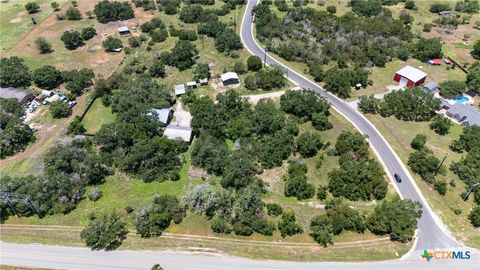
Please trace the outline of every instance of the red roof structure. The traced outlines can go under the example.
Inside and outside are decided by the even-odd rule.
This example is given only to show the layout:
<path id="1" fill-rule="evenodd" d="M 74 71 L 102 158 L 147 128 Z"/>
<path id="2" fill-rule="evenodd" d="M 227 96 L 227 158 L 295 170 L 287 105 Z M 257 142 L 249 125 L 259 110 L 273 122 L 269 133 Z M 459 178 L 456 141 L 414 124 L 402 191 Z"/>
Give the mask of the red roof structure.
<path id="1" fill-rule="evenodd" d="M 442 60 L 440 59 L 432 59 L 428 61 L 429 64 L 434 65 L 440 65 L 442 64 Z"/>
<path id="2" fill-rule="evenodd" d="M 420 70 L 413 67 L 407 65 L 403 68 L 397 71 L 394 78 L 395 81 L 399 82 L 400 85 L 404 87 L 412 88 L 416 86 L 420 85 L 424 83 L 427 75 L 426 73 Z"/>

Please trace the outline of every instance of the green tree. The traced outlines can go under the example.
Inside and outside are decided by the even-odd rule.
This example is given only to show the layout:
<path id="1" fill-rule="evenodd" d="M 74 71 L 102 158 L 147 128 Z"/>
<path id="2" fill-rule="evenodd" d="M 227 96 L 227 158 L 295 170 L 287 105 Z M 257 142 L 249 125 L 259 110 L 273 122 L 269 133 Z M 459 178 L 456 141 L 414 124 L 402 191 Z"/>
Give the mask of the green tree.
<path id="1" fill-rule="evenodd" d="M 121 40 L 120 39 L 110 36 L 105 40 L 104 40 L 102 44 L 106 51 L 110 52 L 114 52 L 116 49 L 123 48 L 123 45 Z"/>
<path id="2" fill-rule="evenodd" d="M 367 17 L 375 16 L 379 14 L 382 10 L 382 4 L 381 0 L 354 0 L 350 2 L 351 8 L 352 6 L 352 11 L 353 11 L 358 14 Z"/>
<path id="3" fill-rule="evenodd" d="M 198 63 L 195 67 L 194 72 L 193 70 L 194 75 L 194 79 L 197 81 L 201 79 L 207 78 L 208 80 L 210 77 L 210 69 L 208 64 L 204 63 Z"/>
<path id="4" fill-rule="evenodd" d="M 49 108 L 50 114 L 51 112 L 52 117 L 57 119 L 59 118 L 63 118 L 68 116 L 71 114 L 71 110 L 67 103 L 65 103 L 61 101 L 55 101 L 50 104 Z"/>
<path id="5" fill-rule="evenodd" d="M 26 87 L 31 85 L 31 74 L 28 67 L 24 63 L 24 59 L 14 56 L 8 58 L 3 57 L 0 61 L 0 87 Z"/>
<path id="6" fill-rule="evenodd" d="M 165 65 L 162 61 L 158 59 L 154 59 L 152 62 L 152 64 L 148 69 L 149 72 L 152 77 L 154 77 L 158 78 L 158 77 L 162 78 L 166 77 L 167 74 L 166 73 Z"/>
<path id="7" fill-rule="evenodd" d="M 0 130 L 3 130 L 0 134 L 0 147 L 3 151 L 0 151 L 0 158 L 2 159 L 23 150 L 34 138 L 33 132 L 28 125 L 22 122 L 20 118 L 24 113 L 24 111 L 17 99 L 0 99 Z"/>
<path id="8" fill-rule="evenodd" d="M 368 96 L 361 96 L 358 105 L 359 109 L 364 113 L 370 113 L 374 114 L 377 113 L 379 107 L 380 101 L 381 100 L 377 99 L 372 95 Z"/>
<path id="9" fill-rule="evenodd" d="M 129 2 L 110 2 L 107 0 L 103 0 L 95 5 L 94 10 L 95 16 L 96 14 L 97 20 L 101 23 L 106 23 L 111 21 L 126 20 L 130 19 L 135 17 L 134 12 Z"/>
<path id="10" fill-rule="evenodd" d="M 94 37 L 97 33 L 95 28 L 90 26 L 82 29 L 82 36 L 84 40 L 88 40 Z"/>
<path id="11" fill-rule="evenodd" d="M 326 247 L 330 244 L 333 244 L 333 234 L 329 231 L 331 231 L 331 226 L 326 215 L 322 215 L 320 216 L 316 216 L 311 220 L 310 227 L 310 236 L 319 244 L 325 247 Z"/>
<path id="12" fill-rule="evenodd" d="M 297 146 L 297 151 L 304 157 L 311 157 L 316 155 L 318 151 L 322 146 L 322 142 L 320 138 L 314 134 L 312 133 L 302 133 L 299 137 L 296 142 Z"/>
<path id="13" fill-rule="evenodd" d="M 369 145 L 365 138 L 362 134 L 358 132 L 342 131 L 338 137 L 335 146 L 338 155 L 344 155 L 346 154 L 351 155 L 359 159 L 366 156 L 368 152 Z"/>
<path id="14" fill-rule="evenodd" d="M 424 38 L 420 38 L 414 45 L 413 56 L 417 59 L 423 62 L 426 62 L 431 59 L 437 58 L 441 58 L 442 56 L 442 44 L 439 38 L 429 38 L 431 39 Z"/>
<path id="15" fill-rule="evenodd" d="M 477 139 L 480 137 L 480 126 L 473 125 L 475 126 L 464 127 L 461 134 L 459 139 L 452 142 L 450 146 L 451 149 L 455 151 L 460 152 L 464 150 L 466 151 L 470 151 L 475 149 L 480 148 L 480 140 Z"/>
<path id="16" fill-rule="evenodd" d="M 420 150 L 424 148 L 427 140 L 427 136 L 423 134 L 417 134 L 412 141 L 411 144 L 410 144 L 413 149 Z"/>
<path id="17" fill-rule="evenodd" d="M 73 6 L 72 6 L 67 10 L 65 15 L 68 20 L 80 20 L 82 17 L 80 12 L 79 9 Z"/>
<path id="18" fill-rule="evenodd" d="M 67 129 L 67 134 L 82 134 L 87 131 L 86 130 L 79 116 L 75 116 L 75 117 L 69 125 Z"/>
<path id="19" fill-rule="evenodd" d="M 469 69 L 469 73 L 467 75 L 466 84 L 467 82 L 468 89 L 469 89 L 477 93 L 477 94 L 480 93 L 480 64 L 477 64 L 475 65 Z"/>
<path id="20" fill-rule="evenodd" d="M 281 206 L 275 203 L 270 203 L 266 205 L 267 207 L 268 216 L 269 215 L 274 216 L 278 216 L 282 214 L 283 212 L 283 210 Z"/>
<path id="21" fill-rule="evenodd" d="M 45 65 L 37 69 L 33 72 L 33 76 L 32 76 L 34 81 L 37 86 L 43 89 L 53 89 L 59 86 L 59 85 L 63 83 L 63 77 L 62 72 L 58 70 L 53 66 L 49 65 Z"/>
<path id="22" fill-rule="evenodd" d="M 325 200 L 327 198 L 327 194 L 328 188 L 325 186 L 319 186 L 317 190 L 317 199 L 321 200 Z"/>
<path id="23" fill-rule="evenodd" d="M 50 43 L 44 38 L 43 37 L 39 37 L 34 41 L 37 47 L 37 48 L 41 54 L 46 54 L 52 52 L 52 47 Z"/>
<path id="24" fill-rule="evenodd" d="M 447 191 L 447 183 L 444 181 L 436 180 L 438 181 L 435 181 L 434 185 L 435 191 L 436 189 L 438 193 L 442 195 L 445 195 Z"/>
<path id="25" fill-rule="evenodd" d="M 75 49 L 84 45 L 84 40 L 82 36 L 82 34 L 77 31 L 66 31 L 62 34 L 61 38 L 66 48 L 70 50 L 75 50 Z"/>
<path id="26" fill-rule="evenodd" d="M 434 182 L 434 175 L 433 175 L 436 171 L 440 163 L 439 159 L 434 156 L 429 150 L 424 148 L 424 149 L 416 151 L 410 154 L 409 158 L 407 163 L 413 171 L 421 176 L 424 181 L 430 182 Z"/>
<path id="27" fill-rule="evenodd" d="M 323 131 L 328 130 L 333 128 L 333 126 L 326 115 L 322 112 L 320 113 L 316 113 L 316 112 L 312 114 L 312 120 L 311 118 L 312 125 L 314 128 L 320 131 Z"/>
<path id="28" fill-rule="evenodd" d="M 258 71 L 262 69 L 262 60 L 257 56 L 250 56 L 247 60 L 247 66 L 249 71 Z"/>
<path id="29" fill-rule="evenodd" d="M 450 129 L 453 124 L 452 121 L 445 117 L 441 115 L 436 115 L 432 120 L 430 124 L 430 128 L 436 132 L 437 134 L 444 135 L 448 134 Z"/>
<path id="30" fill-rule="evenodd" d="M 195 140 L 194 144 L 192 148 L 192 164 L 206 169 L 208 173 L 213 173 L 217 175 L 221 175 L 225 166 L 228 153 L 227 145 L 224 140 L 218 139 L 208 134 L 204 134 Z"/>
<path id="31" fill-rule="evenodd" d="M 404 7 L 407 9 L 412 10 L 416 10 L 417 8 L 417 7 L 414 0 L 406 0 L 405 3 Z"/>
<path id="32" fill-rule="evenodd" d="M 472 56 L 476 59 L 480 59 L 480 39 L 476 41 L 471 52 Z"/>
<path id="33" fill-rule="evenodd" d="M 59 5 L 57 2 L 53 2 L 50 4 L 51 8 L 55 11 L 59 11 L 60 10 Z"/>
<path id="34" fill-rule="evenodd" d="M 305 120 L 311 120 L 313 113 L 322 113 L 327 117 L 329 113 L 330 104 L 322 97 L 318 95 L 311 91 L 307 90 L 296 91 L 288 90 L 285 94 L 281 96 L 280 102 L 280 106 L 283 111 L 290 114 L 294 115 Z"/>
<path id="35" fill-rule="evenodd" d="M 446 98 L 449 99 L 453 98 L 462 94 L 465 92 L 467 86 L 465 82 L 457 80 L 447 80 L 449 81 L 444 81 L 439 84 L 439 89 L 440 95 L 441 95 Z"/>
<path id="36" fill-rule="evenodd" d="M 474 227 L 480 227 L 480 206 L 475 206 L 468 216 L 471 223 Z"/>
<path id="37" fill-rule="evenodd" d="M 409 200 L 402 200 L 397 196 L 390 200 L 386 200 L 376 207 L 374 213 L 369 216 L 366 221 L 368 229 L 374 233 L 380 235 L 389 234 L 391 239 L 395 241 L 405 242 L 411 240 L 417 227 L 417 219 L 421 217 L 422 213 L 422 207 L 420 203 Z"/>
<path id="38" fill-rule="evenodd" d="M 161 58 L 166 64 L 177 67 L 181 71 L 191 68 L 195 63 L 196 56 L 198 55 L 198 51 L 195 45 L 189 41 L 184 40 L 180 40 L 176 42 L 174 47 L 170 53 L 163 54 Z"/>
<path id="39" fill-rule="evenodd" d="M 161 195 L 153 198 L 152 206 L 147 209 L 143 209 L 138 213 L 135 224 L 137 232 L 142 238 L 156 237 L 161 235 L 164 230 L 168 228 L 173 220 L 177 224 L 181 222 L 185 214 L 185 209 L 181 207 L 177 198 L 171 195 Z"/>
<path id="40" fill-rule="evenodd" d="M 105 249 L 106 250 L 113 250 L 119 247 L 126 238 L 128 231 L 126 228 L 126 223 L 115 213 L 109 213 L 107 214 L 102 214 L 90 221 L 86 227 L 82 230 L 80 235 L 85 244 L 93 250 Z"/>
<path id="41" fill-rule="evenodd" d="M 226 28 L 215 37 L 215 45 L 216 49 L 220 52 L 227 52 L 227 53 L 233 50 L 237 50 L 243 48 L 240 38 L 236 33 L 235 31 L 229 28 Z"/>
<path id="42" fill-rule="evenodd" d="M 33 14 L 39 12 L 40 10 L 40 6 L 35 2 L 30 2 L 25 5 L 25 8 L 29 14 Z"/>
<path id="43" fill-rule="evenodd" d="M 349 74 L 348 74 L 337 67 L 333 67 L 327 71 L 323 80 L 325 84 L 326 89 L 342 98 L 348 98 L 351 92 L 350 79 Z"/>
<path id="44" fill-rule="evenodd" d="M 326 9 L 328 13 L 334 14 L 338 11 L 337 10 L 336 6 L 327 6 Z"/>
<path id="45" fill-rule="evenodd" d="M 282 237 L 296 235 L 294 234 L 299 234 L 303 233 L 303 228 L 302 230 L 301 226 L 296 223 L 295 214 L 293 211 L 287 211 L 282 214 L 282 218 L 280 222 L 278 224 L 278 229 L 280 230 L 281 234 Z"/>

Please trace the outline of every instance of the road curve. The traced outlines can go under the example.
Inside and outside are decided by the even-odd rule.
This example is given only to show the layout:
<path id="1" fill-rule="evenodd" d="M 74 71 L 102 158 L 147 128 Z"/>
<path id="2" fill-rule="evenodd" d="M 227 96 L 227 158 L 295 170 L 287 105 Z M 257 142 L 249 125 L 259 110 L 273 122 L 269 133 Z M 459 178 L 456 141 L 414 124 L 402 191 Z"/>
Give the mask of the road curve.
<path id="1" fill-rule="evenodd" d="M 407 169 L 393 150 L 380 133 L 362 114 L 334 95 L 326 91 L 318 85 L 301 74 L 286 66 L 268 55 L 265 58 L 265 53 L 263 49 L 256 41 L 253 33 L 252 12 L 253 7 L 258 4 L 259 0 L 249 0 L 247 6 L 241 26 L 240 34 L 243 45 L 251 53 L 261 58 L 266 60 L 267 65 L 278 65 L 283 69 L 289 80 L 303 88 L 310 89 L 326 98 L 331 104 L 333 108 L 341 114 L 355 126 L 359 131 L 367 136 L 369 142 L 390 178 L 392 183 L 402 198 L 409 199 L 420 202 L 423 207 L 423 214 L 419 221 L 417 235 L 417 243 L 414 249 L 416 250 L 461 247 L 462 245 L 453 239 L 449 234 L 440 220 L 431 209 L 419 190 Z M 399 174 L 404 181 L 399 184 L 392 180 L 392 175 L 395 173 Z"/>

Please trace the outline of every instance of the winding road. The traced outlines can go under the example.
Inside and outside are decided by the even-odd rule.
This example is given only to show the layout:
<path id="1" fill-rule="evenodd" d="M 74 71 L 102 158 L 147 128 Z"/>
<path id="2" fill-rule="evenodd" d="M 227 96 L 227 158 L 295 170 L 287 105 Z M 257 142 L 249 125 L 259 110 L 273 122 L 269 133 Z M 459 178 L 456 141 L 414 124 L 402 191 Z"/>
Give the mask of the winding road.
<path id="1" fill-rule="evenodd" d="M 406 198 L 420 202 L 423 206 L 423 214 L 419 221 L 415 247 L 400 260 L 358 263 L 344 263 L 334 262 L 312 263 L 254 260 L 229 256 L 217 256 L 202 254 L 144 251 L 116 251 L 112 252 L 92 251 L 86 248 L 80 248 L 26 244 L 13 244 L 0 242 L 0 263 L 9 265 L 30 266 L 50 268 L 87 269 L 149 269 L 154 263 L 160 263 L 166 270 L 187 269 L 227 269 L 231 270 L 258 269 L 392 269 L 480 269 L 480 254 L 478 250 L 470 249 L 457 242 L 449 235 L 442 222 L 429 207 L 405 166 L 380 133 L 365 117 L 346 103 L 323 89 L 312 81 L 267 55 L 266 60 L 267 65 L 280 65 L 288 75 L 288 79 L 303 88 L 310 89 L 323 96 L 331 103 L 332 107 L 346 118 L 362 133 L 366 135 L 374 151 L 391 179 L 394 173 L 398 173 L 404 181 L 398 185 L 393 179 L 392 183 L 402 198 Z M 244 45 L 247 50 L 263 59 L 264 51 L 254 38 L 251 11 L 260 0 L 249 0 L 241 27 L 241 38 Z M 431 250 L 469 250 L 472 258 L 468 260 L 434 260 L 427 262 L 420 257 L 424 249 Z"/>

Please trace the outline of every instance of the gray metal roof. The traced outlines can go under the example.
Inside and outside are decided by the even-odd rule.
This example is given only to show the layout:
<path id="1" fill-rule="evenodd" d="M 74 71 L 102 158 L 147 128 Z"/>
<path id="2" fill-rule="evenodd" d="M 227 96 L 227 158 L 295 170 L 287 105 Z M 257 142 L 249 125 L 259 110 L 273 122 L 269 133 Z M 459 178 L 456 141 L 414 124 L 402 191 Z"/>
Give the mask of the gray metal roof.
<path id="1" fill-rule="evenodd" d="M 396 72 L 396 74 L 400 74 L 399 75 L 408 79 L 416 83 L 417 82 L 426 77 L 427 75 L 426 73 L 418 69 L 408 65 L 404 67 Z"/>
<path id="2" fill-rule="evenodd" d="M 226 81 L 232 79 L 240 80 L 239 79 L 239 78 L 237 74 L 238 73 L 232 72 L 227 72 L 223 74 L 221 74 L 221 79 L 222 81 Z"/>
<path id="3" fill-rule="evenodd" d="M 181 95 L 186 93 L 185 90 L 185 85 L 183 84 L 176 84 L 178 85 L 174 85 L 175 93 L 177 95 Z"/>
<path id="4" fill-rule="evenodd" d="M 475 125 L 479 125 L 480 127 L 480 111 L 476 108 L 472 106 L 458 103 L 454 104 L 449 108 L 447 112 L 454 117 L 463 124 L 468 126 Z"/>
<path id="5" fill-rule="evenodd" d="M 121 26 L 123 27 L 119 27 L 118 26 L 117 31 L 121 33 L 122 32 L 129 32 L 130 31 L 128 27 L 126 26 Z"/>
<path id="6" fill-rule="evenodd" d="M 432 82 L 427 83 L 424 85 L 423 85 L 422 89 L 426 89 L 430 91 L 434 91 L 438 88 L 438 84 L 437 83 L 432 81 Z"/>
<path id="7" fill-rule="evenodd" d="M 156 113 L 157 117 L 157 119 L 161 122 L 165 124 L 168 124 L 168 122 L 170 115 L 171 110 L 170 108 L 167 108 L 163 109 L 152 109 L 151 111 L 152 113 Z"/>
<path id="8" fill-rule="evenodd" d="M 181 126 L 170 124 L 165 128 L 164 135 L 165 136 L 170 139 L 181 140 L 189 143 L 192 137 L 192 128 L 189 127 Z"/>
<path id="9" fill-rule="evenodd" d="M 33 96 L 33 94 L 32 92 L 27 90 L 23 90 L 11 87 L 5 88 L 1 87 L 3 88 L 0 88 L 0 98 L 7 99 L 15 98 L 16 99 L 20 102 L 22 102 L 24 99 L 30 97 L 28 96 Z"/>

